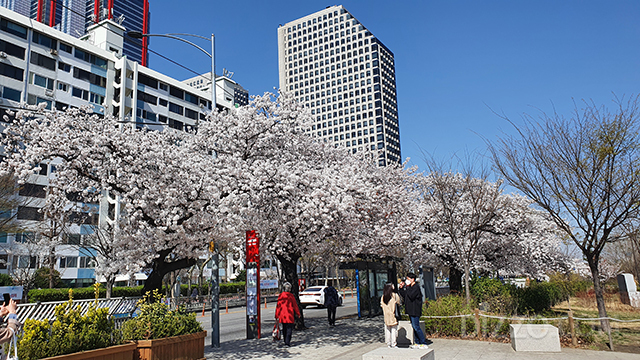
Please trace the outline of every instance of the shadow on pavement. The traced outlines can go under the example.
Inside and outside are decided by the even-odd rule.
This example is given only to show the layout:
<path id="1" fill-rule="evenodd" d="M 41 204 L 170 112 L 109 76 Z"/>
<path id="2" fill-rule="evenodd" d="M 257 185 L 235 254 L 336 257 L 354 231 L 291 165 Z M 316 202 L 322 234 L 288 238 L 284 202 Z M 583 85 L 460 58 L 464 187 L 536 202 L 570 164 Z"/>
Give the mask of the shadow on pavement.
<path id="1" fill-rule="evenodd" d="M 337 319 L 335 327 L 329 327 L 325 319 L 305 319 L 305 323 L 308 328 L 302 331 L 294 331 L 290 347 L 285 347 L 282 340 L 274 342 L 271 337 L 271 331 L 275 322 L 262 322 L 262 340 L 236 340 L 222 343 L 220 349 L 207 348 L 205 355 L 210 359 L 281 359 L 294 358 L 327 359 L 338 356 L 348 351 L 350 347 L 357 347 L 362 344 L 384 343 L 383 320 L 381 316 L 376 318 L 359 320 L 355 318 L 347 318 Z"/>

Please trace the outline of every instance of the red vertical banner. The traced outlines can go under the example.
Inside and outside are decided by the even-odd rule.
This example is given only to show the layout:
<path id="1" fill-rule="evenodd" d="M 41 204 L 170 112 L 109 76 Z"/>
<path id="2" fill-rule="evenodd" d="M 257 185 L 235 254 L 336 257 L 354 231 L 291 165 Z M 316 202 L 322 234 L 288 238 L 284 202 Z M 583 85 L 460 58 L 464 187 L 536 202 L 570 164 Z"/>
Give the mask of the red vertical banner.
<path id="1" fill-rule="evenodd" d="M 108 12 L 107 19 L 112 20 L 113 18 L 113 7 L 114 5 L 113 0 L 108 0 L 108 3 L 107 8 Z"/>
<path id="2" fill-rule="evenodd" d="M 256 231 L 246 231 L 246 291 L 247 339 L 260 338 L 261 333 L 260 314 L 260 265 L 259 238 Z"/>
<path id="3" fill-rule="evenodd" d="M 49 26 L 52 27 L 56 25 L 55 23 L 55 19 L 57 7 L 57 1 L 55 0 L 51 0 L 50 3 Z"/>
<path id="4" fill-rule="evenodd" d="M 100 0 L 95 0 L 94 5 L 94 9 L 95 23 L 99 23 L 100 21 L 100 9 L 101 7 Z"/>
<path id="5" fill-rule="evenodd" d="M 142 33 L 145 34 L 149 33 L 149 4 L 148 0 L 144 0 L 143 7 L 143 18 Z M 142 38 L 142 44 L 141 65 L 146 67 L 148 64 L 148 45 L 149 37 L 146 36 Z"/>
<path id="6" fill-rule="evenodd" d="M 44 1 L 46 0 L 38 0 L 37 4 L 37 8 L 36 21 L 40 22 L 44 22 L 43 15 L 44 17 Z"/>

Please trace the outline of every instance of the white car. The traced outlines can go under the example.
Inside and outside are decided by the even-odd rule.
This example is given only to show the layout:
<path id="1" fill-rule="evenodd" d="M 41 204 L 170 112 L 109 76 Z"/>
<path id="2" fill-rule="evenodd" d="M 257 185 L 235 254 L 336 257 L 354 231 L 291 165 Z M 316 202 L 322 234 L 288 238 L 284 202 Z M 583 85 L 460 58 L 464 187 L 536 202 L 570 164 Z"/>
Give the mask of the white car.
<path id="1" fill-rule="evenodd" d="M 319 307 L 324 306 L 325 301 L 324 296 L 325 298 L 324 290 L 328 286 L 313 286 L 302 291 L 299 295 L 301 304 L 303 308 L 310 305 L 315 305 Z M 343 295 L 338 291 L 339 306 L 342 306 L 343 302 Z"/>

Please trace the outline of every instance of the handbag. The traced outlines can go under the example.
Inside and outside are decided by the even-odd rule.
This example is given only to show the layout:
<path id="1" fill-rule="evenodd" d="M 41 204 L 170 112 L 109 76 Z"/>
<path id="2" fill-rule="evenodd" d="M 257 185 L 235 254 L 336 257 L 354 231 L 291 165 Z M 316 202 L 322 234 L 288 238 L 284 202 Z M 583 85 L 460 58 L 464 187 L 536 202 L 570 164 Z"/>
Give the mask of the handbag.
<path id="1" fill-rule="evenodd" d="M 280 324 L 278 320 L 276 320 L 276 322 L 272 331 L 272 335 L 273 341 L 278 341 L 281 339 L 281 335 Z M 17 360 L 17 358 L 15 359 Z"/>
<path id="2" fill-rule="evenodd" d="M 401 320 L 401 312 L 400 303 L 397 301 L 396 300 L 395 307 L 395 317 L 397 321 Z"/>

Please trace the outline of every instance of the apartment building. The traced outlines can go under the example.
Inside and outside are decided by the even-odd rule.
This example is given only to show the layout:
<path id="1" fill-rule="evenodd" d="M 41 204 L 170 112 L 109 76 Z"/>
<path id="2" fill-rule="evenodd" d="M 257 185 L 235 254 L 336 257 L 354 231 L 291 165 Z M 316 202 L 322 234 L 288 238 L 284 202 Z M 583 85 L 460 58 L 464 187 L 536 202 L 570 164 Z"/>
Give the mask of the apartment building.
<path id="1" fill-rule="evenodd" d="M 211 110 L 211 92 L 196 89 L 183 82 L 143 66 L 129 58 L 123 51 L 125 27 L 109 19 L 89 27 L 86 35 L 81 38 L 71 36 L 0 6 L 0 118 L 7 114 L 7 110 L 19 108 L 21 103 L 36 104 L 44 103 L 49 110 L 90 105 L 97 114 L 110 114 L 129 122 L 131 126 L 144 127 L 154 130 L 174 129 L 180 131 L 193 126 Z M 0 273 L 8 273 L 16 276 L 21 273 L 28 273 L 44 263 L 44 259 L 35 257 L 36 249 L 29 248 L 34 236 L 42 236 L 43 216 L 38 210 L 44 203 L 48 179 L 55 171 L 56 162 L 40 165 L 41 170 L 30 183 L 22 188 L 20 195 L 25 201 L 13 214 L 31 230 L 23 233 L 0 235 Z M 106 197 L 101 204 L 78 204 L 80 208 L 99 214 L 95 216 L 77 216 L 79 220 L 70 227 L 66 246 L 56 247 L 57 269 L 69 285 L 78 286 L 95 282 L 93 250 L 81 248 L 83 238 L 92 232 L 93 226 L 103 222 L 112 222 L 118 211 L 117 200 Z M 224 87 L 228 79 L 218 77 L 216 93 L 225 94 Z M 235 102 L 219 101 L 216 107 L 221 110 L 235 108 Z"/>
<path id="2" fill-rule="evenodd" d="M 79 38 L 85 35 L 89 28 L 103 20 L 112 20 L 122 25 L 130 31 L 138 31 L 148 34 L 150 26 L 149 0 L 0 0 L 0 6 L 21 14 L 72 36 Z M 123 52 L 130 60 L 135 61 L 144 66 L 148 66 L 148 37 L 141 40 L 126 38 L 124 41 Z"/>

